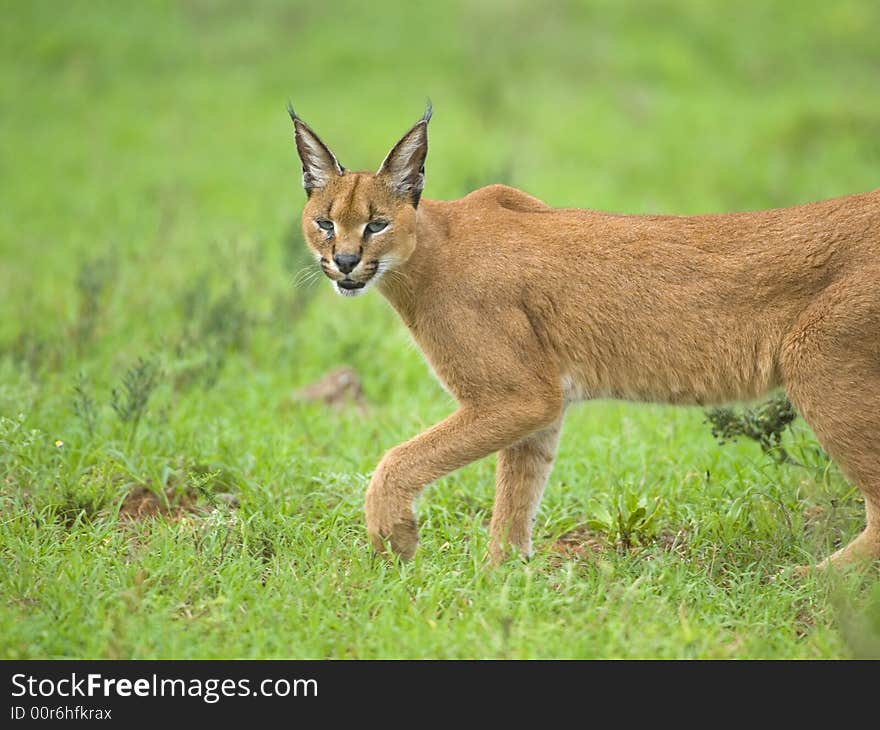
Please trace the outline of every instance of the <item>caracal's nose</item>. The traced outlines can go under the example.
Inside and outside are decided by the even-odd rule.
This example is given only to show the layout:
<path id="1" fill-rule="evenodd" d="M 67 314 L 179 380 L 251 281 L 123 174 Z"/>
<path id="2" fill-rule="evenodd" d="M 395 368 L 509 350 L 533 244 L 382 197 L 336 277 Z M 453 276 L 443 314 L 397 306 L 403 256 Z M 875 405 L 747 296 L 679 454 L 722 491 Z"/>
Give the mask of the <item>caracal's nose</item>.
<path id="1" fill-rule="evenodd" d="M 333 259 L 340 272 L 347 274 L 354 270 L 361 258 L 359 254 L 334 254 Z"/>

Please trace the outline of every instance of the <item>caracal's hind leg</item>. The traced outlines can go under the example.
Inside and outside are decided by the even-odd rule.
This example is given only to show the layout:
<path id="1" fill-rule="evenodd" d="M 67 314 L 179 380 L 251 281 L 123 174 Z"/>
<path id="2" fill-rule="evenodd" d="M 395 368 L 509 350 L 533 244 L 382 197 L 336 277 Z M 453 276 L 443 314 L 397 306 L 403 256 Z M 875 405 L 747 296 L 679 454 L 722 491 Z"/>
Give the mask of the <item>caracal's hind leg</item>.
<path id="1" fill-rule="evenodd" d="M 844 280 L 826 289 L 821 298 L 802 316 L 786 341 L 781 361 L 789 395 L 825 450 L 837 463 L 846 477 L 860 490 L 865 500 L 866 524 L 864 531 L 850 543 L 820 563 L 818 567 L 839 566 L 866 559 L 880 559 L 880 286 L 880 272 L 860 280 Z"/>
<path id="2" fill-rule="evenodd" d="M 554 462 L 562 421 L 561 417 L 556 423 L 498 452 L 496 474 L 496 490 L 490 532 L 489 554 L 491 562 L 496 564 L 502 561 L 511 547 L 525 557 L 530 557 L 532 548 L 532 531 L 535 518 L 548 476 Z"/>

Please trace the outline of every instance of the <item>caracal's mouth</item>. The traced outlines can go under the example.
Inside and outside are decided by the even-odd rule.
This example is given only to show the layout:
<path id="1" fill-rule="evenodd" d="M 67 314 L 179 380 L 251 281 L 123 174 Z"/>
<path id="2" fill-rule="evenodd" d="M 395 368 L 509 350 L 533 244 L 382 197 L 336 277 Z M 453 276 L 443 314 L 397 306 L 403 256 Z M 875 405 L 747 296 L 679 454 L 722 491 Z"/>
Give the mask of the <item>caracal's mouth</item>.
<path id="1" fill-rule="evenodd" d="M 345 278 L 337 280 L 333 280 L 333 286 L 337 293 L 346 297 L 353 297 L 361 295 L 377 278 L 375 274 L 365 280 L 357 281 L 346 276 Z"/>
<path id="2" fill-rule="evenodd" d="M 362 294 L 378 281 L 391 265 L 391 261 L 379 260 L 373 260 L 357 268 L 360 269 L 352 274 L 346 274 L 341 280 L 331 277 L 336 293 L 346 297 L 354 297 Z M 358 276 L 357 280 L 351 276 Z"/>
<path id="3" fill-rule="evenodd" d="M 344 279 L 336 282 L 337 287 L 349 291 L 358 290 L 364 288 L 367 282 L 359 282 L 348 279 Z"/>

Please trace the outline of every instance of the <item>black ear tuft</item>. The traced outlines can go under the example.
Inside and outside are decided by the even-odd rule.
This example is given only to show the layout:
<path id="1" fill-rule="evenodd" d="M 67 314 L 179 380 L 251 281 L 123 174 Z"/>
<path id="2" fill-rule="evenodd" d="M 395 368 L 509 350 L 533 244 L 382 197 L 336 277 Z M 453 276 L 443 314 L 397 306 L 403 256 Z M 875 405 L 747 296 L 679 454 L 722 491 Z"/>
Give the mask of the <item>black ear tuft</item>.
<path id="1" fill-rule="evenodd" d="M 302 178 L 303 186 L 309 195 L 316 189 L 324 188 L 335 176 L 343 175 L 345 170 L 330 150 L 311 129 L 302 120 L 295 112 L 292 106 L 288 101 L 287 110 L 294 125 L 296 147 L 302 163 L 303 174 Z"/>
<path id="2" fill-rule="evenodd" d="M 386 179 L 388 183 L 397 194 L 409 198 L 414 207 L 418 206 L 424 185 L 425 173 L 424 166 L 428 148 L 427 137 L 427 127 L 433 113 L 432 103 L 428 100 L 426 111 L 420 120 L 399 140 L 386 157 L 379 169 L 377 175 Z"/>

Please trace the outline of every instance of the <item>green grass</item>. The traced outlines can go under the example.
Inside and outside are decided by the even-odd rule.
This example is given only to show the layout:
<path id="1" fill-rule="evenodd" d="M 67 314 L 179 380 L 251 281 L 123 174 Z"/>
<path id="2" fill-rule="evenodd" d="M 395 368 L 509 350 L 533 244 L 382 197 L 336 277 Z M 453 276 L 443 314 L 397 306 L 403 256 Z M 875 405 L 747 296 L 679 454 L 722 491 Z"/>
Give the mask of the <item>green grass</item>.
<path id="1" fill-rule="evenodd" d="M 426 197 L 451 198 L 483 183 L 507 181 L 552 203 L 634 212 L 690 213 L 781 206 L 874 188 L 880 184 L 878 4 L 739 1 L 733 13 L 711 2 L 563 3 L 474 2 L 445 3 L 442 13 L 418 3 L 170 3 L 4 3 L 0 39 L 0 476 L 0 657 L 843 657 L 880 655 L 880 586 L 875 572 L 793 581 L 785 569 L 823 556 L 862 529 L 859 495 L 820 457 L 802 421 L 784 443 L 808 468 L 775 464 L 750 442 L 718 446 L 698 410 L 597 402 L 572 409 L 536 527 L 536 558 L 491 570 L 484 565 L 494 460 L 469 466 L 429 489 L 419 507 L 422 543 L 414 563 L 402 566 L 371 557 L 362 524 L 362 498 L 371 470 L 385 450 L 447 414 L 452 405 L 379 295 L 342 301 L 325 285 L 294 287 L 295 275 L 309 263 L 296 228 L 303 197 L 285 102 L 288 98 L 350 168 L 374 168 L 431 97 L 434 104 Z M 364 383 L 367 415 L 295 402 L 293 392 L 342 362 L 356 367 Z M 657 514 L 625 550 L 599 528 L 571 555 L 554 549 L 556 539 L 639 497 Z M 142 487 L 189 511 L 138 521 L 119 514 L 124 498 Z"/>

